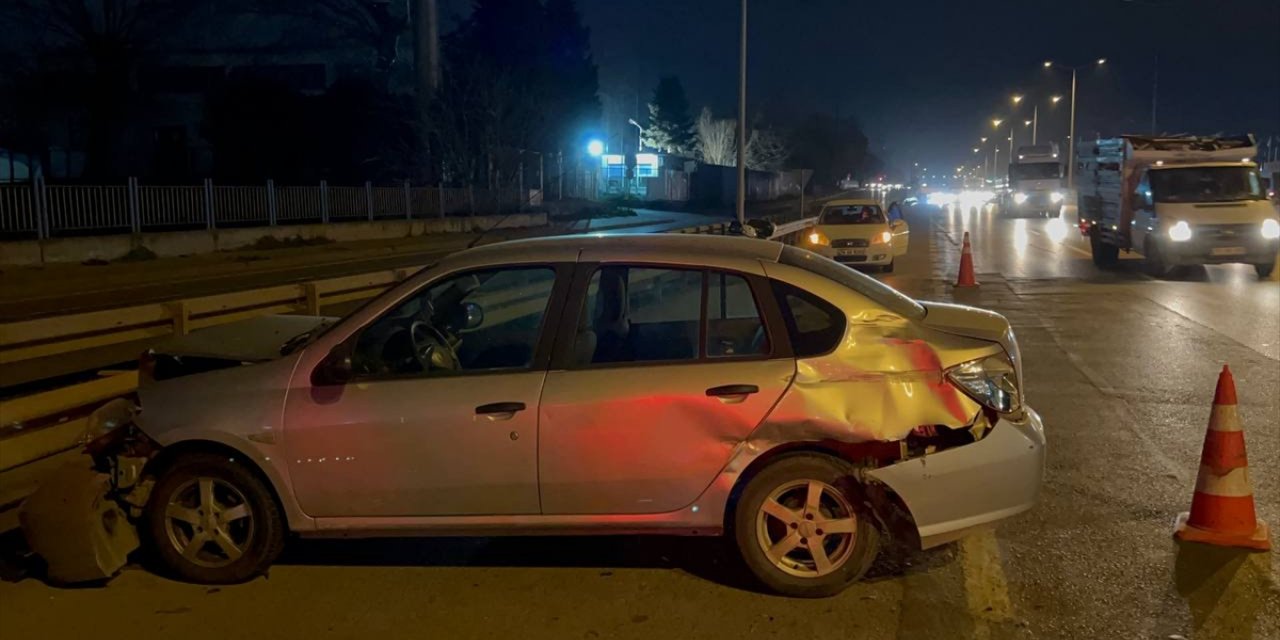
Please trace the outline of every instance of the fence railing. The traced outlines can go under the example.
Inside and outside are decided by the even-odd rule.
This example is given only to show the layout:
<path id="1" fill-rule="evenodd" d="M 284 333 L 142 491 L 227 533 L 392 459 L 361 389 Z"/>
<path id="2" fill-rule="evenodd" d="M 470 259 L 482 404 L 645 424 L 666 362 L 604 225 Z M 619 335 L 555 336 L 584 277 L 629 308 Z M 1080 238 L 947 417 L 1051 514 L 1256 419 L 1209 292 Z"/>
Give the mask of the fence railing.
<path id="1" fill-rule="evenodd" d="M 202 185 L 161 186 L 140 184 L 132 177 L 123 185 L 48 185 L 41 178 L 27 184 L 0 184 L 0 238 L 36 237 L 41 239 L 64 235 L 102 234 L 197 229 L 389 219 L 418 219 L 512 212 L 530 201 L 530 196 L 516 187 L 483 188 L 453 188 L 437 186 L 415 186 L 406 181 L 397 186 L 375 185 L 367 182 L 362 186 L 298 185 L 278 186 L 272 180 L 260 185 L 217 185 L 206 179 Z"/>

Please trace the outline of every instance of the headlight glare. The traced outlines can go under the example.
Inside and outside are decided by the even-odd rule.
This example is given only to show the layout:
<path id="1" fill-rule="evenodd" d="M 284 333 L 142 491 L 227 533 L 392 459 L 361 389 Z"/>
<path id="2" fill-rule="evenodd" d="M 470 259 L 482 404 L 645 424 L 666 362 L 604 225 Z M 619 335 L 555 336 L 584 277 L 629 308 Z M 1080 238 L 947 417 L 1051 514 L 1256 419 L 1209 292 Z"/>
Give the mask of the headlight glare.
<path id="1" fill-rule="evenodd" d="M 888 230 L 880 233 L 873 236 L 872 241 L 873 244 L 887 244 L 891 242 L 892 238 L 892 234 Z"/>
<path id="2" fill-rule="evenodd" d="M 1186 221 L 1179 221 L 1169 229 L 1169 235 L 1170 239 L 1176 242 L 1182 242 L 1190 240 L 1192 236 L 1192 230 Z"/>
<path id="3" fill-rule="evenodd" d="M 1021 204 L 1025 203 L 1028 199 L 1028 195 L 1026 193 L 1018 192 L 1013 195 L 1013 199 L 1016 204 Z"/>
<path id="4" fill-rule="evenodd" d="M 1275 219 L 1269 218 L 1262 222 L 1261 232 L 1264 239 L 1275 239 L 1280 238 L 1280 222 Z"/>
<path id="5" fill-rule="evenodd" d="M 1055 203 L 1059 203 L 1063 201 L 1064 197 L 1063 193 L 1058 191 L 1050 192 L 1050 198 L 1051 202 Z"/>
<path id="6" fill-rule="evenodd" d="M 821 232 L 815 231 L 809 234 L 808 238 L 811 244 L 818 245 L 828 245 L 829 241 Z"/>
<path id="7" fill-rule="evenodd" d="M 987 407 L 1002 413 L 1016 412 L 1021 408 L 1016 369 L 1006 355 L 999 354 L 961 364 L 947 371 L 947 378 L 973 399 Z"/>

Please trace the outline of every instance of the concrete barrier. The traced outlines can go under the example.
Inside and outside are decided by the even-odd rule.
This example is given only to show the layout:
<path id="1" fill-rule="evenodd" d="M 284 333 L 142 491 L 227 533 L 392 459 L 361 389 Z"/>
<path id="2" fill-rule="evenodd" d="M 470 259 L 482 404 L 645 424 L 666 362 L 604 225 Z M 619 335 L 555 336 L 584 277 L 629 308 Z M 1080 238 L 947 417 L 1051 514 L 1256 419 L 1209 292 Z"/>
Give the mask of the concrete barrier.
<path id="1" fill-rule="evenodd" d="M 487 230 L 496 226 L 504 229 L 548 226 L 547 213 L 520 213 L 508 215 L 362 221 L 306 225 L 292 225 L 146 233 L 141 234 L 51 238 L 42 240 L 0 241 L 0 265 L 36 265 L 45 263 L 76 262 L 117 259 L 138 248 L 145 248 L 160 257 L 193 255 L 245 248 L 267 237 L 283 240 L 298 238 L 309 240 L 323 238 L 334 241 L 364 241 L 450 233 L 465 233 Z"/>

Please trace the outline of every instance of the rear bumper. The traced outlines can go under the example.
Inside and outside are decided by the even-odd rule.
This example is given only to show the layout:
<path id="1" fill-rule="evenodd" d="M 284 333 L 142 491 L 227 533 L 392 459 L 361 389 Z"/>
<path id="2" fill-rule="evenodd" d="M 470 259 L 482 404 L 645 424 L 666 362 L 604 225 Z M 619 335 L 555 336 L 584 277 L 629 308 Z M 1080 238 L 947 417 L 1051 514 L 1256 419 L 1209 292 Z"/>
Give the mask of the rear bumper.
<path id="1" fill-rule="evenodd" d="M 869 472 L 871 477 L 892 489 L 904 502 L 914 519 L 923 548 L 929 548 L 955 540 L 976 527 L 993 523 L 1029 510 L 1037 500 L 1044 471 L 1046 444 L 1041 417 L 1028 408 L 1025 418 L 1018 422 L 1001 419 L 986 437 L 978 442 L 895 464 Z"/>

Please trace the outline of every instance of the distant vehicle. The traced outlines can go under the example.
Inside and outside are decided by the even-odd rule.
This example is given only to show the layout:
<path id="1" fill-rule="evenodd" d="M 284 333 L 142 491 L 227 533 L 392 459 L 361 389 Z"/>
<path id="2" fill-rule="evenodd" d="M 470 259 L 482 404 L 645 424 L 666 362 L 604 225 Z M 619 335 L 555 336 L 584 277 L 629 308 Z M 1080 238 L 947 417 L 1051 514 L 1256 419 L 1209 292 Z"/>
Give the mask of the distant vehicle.
<path id="1" fill-rule="evenodd" d="M 1057 144 L 1050 144 L 1021 146 L 1008 168 L 1008 190 L 1002 195 L 1000 210 L 1004 216 L 1056 216 L 1060 214 L 1065 195 L 1063 180 L 1063 162 L 1059 155 Z"/>
<path id="2" fill-rule="evenodd" d="M 892 219 L 875 198 L 835 199 L 824 205 L 813 228 L 807 236 L 806 248 L 842 263 L 860 266 L 876 267 L 886 272 L 894 271 L 894 258 L 905 254 L 908 248 L 910 231 L 906 220 L 899 217 Z"/>
<path id="3" fill-rule="evenodd" d="M 1252 161 L 1258 151 L 1251 135 L 1231 137 L 1172 137 L 1126 136 L 1081 144 L 1077 158 L 1080 230 L 1090 237 L 1094 262 L 1103 267 L 1114 264 L 1121 250 L 1141 252 L 1151 275 L 1165 277 L 1179 267 L 1202 264 L 1251 263 L 1260 278 L 1267 278 L 1275 267 L 1280 241 L 1280 221 L 1264 190 L 1257 166 Z"/>
<path id="4" fill-rule="evenodd" d="M 135 521 L 154 557 L 176 577 L 200 583 L 235 583 L 259 575 L 275 560 L 288 535 L 341 537 L 522 534 L 633 534 L 726 535 L 759 581 L 780 594 L 811 597 L 835 594 L 862 576 L 876 556 L 885 522 L 926 549 L 1031 508 L 1039 491 L 1046 451 L 1042 422 L 1022 396 L 1022 358 L 1007 319 L 995 313 L 957 305 L 917 302 L 864 275 L 801 248 L 747 238 L 658 234 L 525 240 L 462 251 L 411 277 L 343 320 L 278 315 L 188 335 L 146 358 L 140 373 L 138 417 L 99 436 L 90 444 L 108 491 L 79 522 L 116 531 Z M 66 497 L 36 492 L 24 506 L 24 528 L 48 505 L 65 513 Z M 106 504 L 126 510 L 130 518 L 101 516 Z M 94 559 L 95 547 L 77 550 L 76 558 Z"/>

